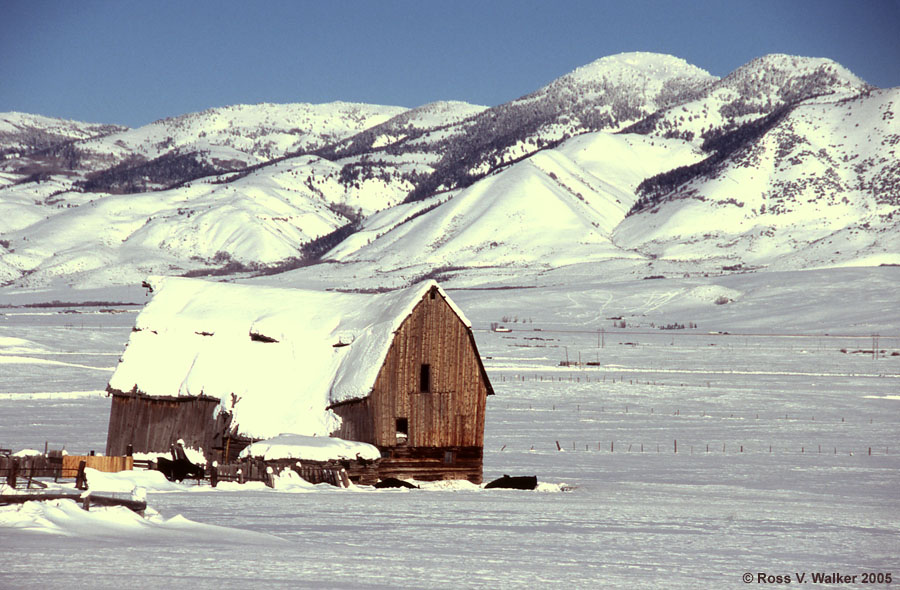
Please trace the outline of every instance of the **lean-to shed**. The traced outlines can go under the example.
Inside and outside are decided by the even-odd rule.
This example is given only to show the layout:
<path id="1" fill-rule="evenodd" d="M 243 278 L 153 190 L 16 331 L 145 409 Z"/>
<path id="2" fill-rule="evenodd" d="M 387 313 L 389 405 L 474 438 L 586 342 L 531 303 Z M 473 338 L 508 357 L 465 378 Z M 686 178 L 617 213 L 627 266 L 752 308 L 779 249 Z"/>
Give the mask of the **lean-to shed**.
<path id="1" fill-rule="evenodd" d="M 107 389 L 112 398 L 106 454 L 123 455 L 129 443 L 135 452 L 165 452 L 180 438 L 190 447 L 201 448 L 209 459 L 230 461 L 250 442 L 289 433 L 311 436 L 332 436 L 373 444 L 383 453 L 378 472 L 382 476 L 481 481 L 486 396 L 493 393 L 479 355 L 469 321 L 436 282 L 430 281 L 402 290 L 377 294 L 342 293 L 228 284 L 181 278 L 159 278 L 149 281 L 154 296 L 138 316 L 129 343 Z"/>

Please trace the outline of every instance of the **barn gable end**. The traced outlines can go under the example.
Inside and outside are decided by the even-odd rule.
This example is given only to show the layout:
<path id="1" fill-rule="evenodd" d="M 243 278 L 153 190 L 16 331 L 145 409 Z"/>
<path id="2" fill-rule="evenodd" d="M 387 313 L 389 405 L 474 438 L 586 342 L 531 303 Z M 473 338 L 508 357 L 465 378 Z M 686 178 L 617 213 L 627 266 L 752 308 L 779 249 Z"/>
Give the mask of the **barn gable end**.
<path id="1" fill-rule="evenodd" d="M 385 455 L 385 469 L 391 468 L 392 476 L 425 479 L 464 478 L 481 482 L 485 400 L 492 390 L 479 356 L 470 326 L 442 291 L 434 287 L 425 293 L 396 331 L 371 393 L 367 399 L 355 404 L 346 404 L 333 408 L 342 418 L 342 427 L 334 434 L 343 438 L 364 433 L 372 438 L 361 439 L 380 447 Z"/>

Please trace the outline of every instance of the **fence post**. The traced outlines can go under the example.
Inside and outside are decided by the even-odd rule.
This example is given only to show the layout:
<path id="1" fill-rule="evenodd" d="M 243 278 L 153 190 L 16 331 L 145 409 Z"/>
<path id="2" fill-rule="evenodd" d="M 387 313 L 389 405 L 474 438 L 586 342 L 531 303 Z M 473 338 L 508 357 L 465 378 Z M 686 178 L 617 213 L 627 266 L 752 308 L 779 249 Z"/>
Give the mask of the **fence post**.
<path id="1" fill-rule="evenodd" d="M 80 460 L 78 470 L 76 477 L 76 481 L 75 485 L 76 489 L 84 490 L 87 489 L 87 485 L 85 473 L 86 464 L 86 460 Z"/>
<path id="2" fill-rule="evenodd" d="M 7 484 L 11 487 L 15 489 L 18 470 L 18 458 L 12 458 L 9 466 L 9 470 L 7 476 Z"/>

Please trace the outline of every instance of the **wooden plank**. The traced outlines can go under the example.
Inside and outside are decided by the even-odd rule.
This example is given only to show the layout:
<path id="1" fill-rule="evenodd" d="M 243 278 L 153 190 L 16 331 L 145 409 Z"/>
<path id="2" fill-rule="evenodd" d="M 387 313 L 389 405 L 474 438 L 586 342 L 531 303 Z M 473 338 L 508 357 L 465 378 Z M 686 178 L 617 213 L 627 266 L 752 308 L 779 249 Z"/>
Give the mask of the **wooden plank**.
<path id="1" fill-rule="evenodd" d="M 72 455 L 64 455 L 62 458 L 62 467 L 61 476 L 65 478 L 75 477 L 78 472 L 78 466 L 81 461 L 85 461 L 87 468 L 91 468 L 105 472 L 115 472 L 133 469 L 133 457 L 119 456 L 94 456 Z"/>

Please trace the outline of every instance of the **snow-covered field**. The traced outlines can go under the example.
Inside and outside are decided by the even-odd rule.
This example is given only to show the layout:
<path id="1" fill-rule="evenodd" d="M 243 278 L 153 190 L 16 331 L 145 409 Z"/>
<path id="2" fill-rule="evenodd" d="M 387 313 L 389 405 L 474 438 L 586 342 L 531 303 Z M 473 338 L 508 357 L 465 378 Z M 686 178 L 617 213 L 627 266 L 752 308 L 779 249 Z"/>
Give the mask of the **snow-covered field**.
<path id="1" fill-rule="evenodd" d="M 94 487 L 129 489 L 137 483 L 147 488 L 151 515 L 142 520 L 123 508 L 82 511 L 71 502 L 0 509 L 0 588 L 168 588 L 189 585 L 196 588 L 741 588 L 744 573 L 778 575 L 808 574 L 827 571 L 858 576 L 840 588 L 872 587 L 861 582 L 863 572 L 891 573 L 895 584 L 900 580 L 900 360 L 899 268 L 881 267 L 686 279 L 607 281 L 549 272 L 532 288 L 448 290 L 474 324 L 478 345 L 497 395 L 488 399 L 484 480 L 503 475 L 536 475 L 543 484 L 536 492 L 484 490 L 468 484 L 430 485 L 421 490 L 340 489 L 285 481 L 276 490 L 229 484 L 218 489 L 167 483 L 145 474 L 103 477 Z M 102 313 L 93 308 L 0 310 L 0 447 L 43 449 L 44 443 L 76 453 L 104 449 L 109 402 L 101 393 L 129 336 L 137 307 L 117 307 L 126 313 Z M 510 332 L 489 332 L 491 321 L 510 327 Z M 670 324 L 698 325 L 681 329 L 659 329 Z M 559 366 L 566 359 L 581 366 Z"/>

